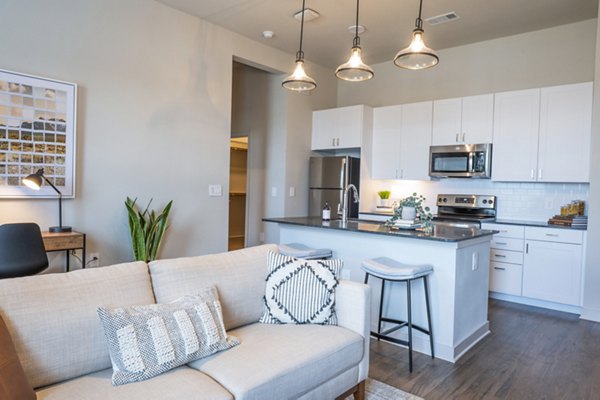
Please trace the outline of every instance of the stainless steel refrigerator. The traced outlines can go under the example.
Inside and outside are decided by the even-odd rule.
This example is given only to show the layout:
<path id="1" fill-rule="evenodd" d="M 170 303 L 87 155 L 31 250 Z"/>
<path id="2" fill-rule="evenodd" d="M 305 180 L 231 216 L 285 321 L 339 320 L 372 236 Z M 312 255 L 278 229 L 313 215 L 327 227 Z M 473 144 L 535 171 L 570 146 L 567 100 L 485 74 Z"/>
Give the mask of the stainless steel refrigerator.
<path id="1" fill-rule="evenodd" d="M 348 184 L 354 184 L 360 193 L 360 158 L 345 156 L 338 156 L 334 157 L 310 157 L 309 206 L 309 216 L 321 216 L 323 208 L 327 201 L 331 209 L 331 218 L 336 219 L 341 218 L 341 206 L 343 199 L 343 193 Z M 353 194 L 349 192 L 349 211 L 348 216 L 351 218 L 358 218 L 359 204 L 353 202 Z"/>

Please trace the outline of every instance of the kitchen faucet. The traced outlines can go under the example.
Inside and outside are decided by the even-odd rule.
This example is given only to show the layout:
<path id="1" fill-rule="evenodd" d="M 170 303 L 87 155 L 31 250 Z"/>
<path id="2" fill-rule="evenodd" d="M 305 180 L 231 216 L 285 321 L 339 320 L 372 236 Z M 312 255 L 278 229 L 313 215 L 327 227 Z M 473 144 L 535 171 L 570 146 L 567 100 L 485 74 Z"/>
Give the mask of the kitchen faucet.
<path id="1" fill-rule="evenodd" d="M 342 208 L 342 224 L 346 224 L 348 220 L 348 214 L 349 210 L 348 201 L 348 193 L 350 189 L 353 189 L 354 193 L 354 203 L 358 203 L 359 201 L 359 196 L 358 189 L 352 184 L 348 184 L 344 190 Z"/>

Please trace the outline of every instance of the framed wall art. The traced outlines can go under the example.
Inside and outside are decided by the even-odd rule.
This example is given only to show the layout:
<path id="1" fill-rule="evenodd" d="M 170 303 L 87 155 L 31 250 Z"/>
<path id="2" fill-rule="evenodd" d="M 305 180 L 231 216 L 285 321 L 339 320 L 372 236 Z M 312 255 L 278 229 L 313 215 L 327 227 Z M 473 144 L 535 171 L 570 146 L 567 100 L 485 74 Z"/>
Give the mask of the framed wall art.
<path id="1" fill-rule="evenodd" d="M 45 183 L 38 192 L 24 186 L 21 179 L 43 167 L 46 177 L 61 191 L 64 197 L 75 197 L 76 98 L 77 86 L 76 84 L 0 70 L 0 198 L 56 197 L 56 192 Z"/>

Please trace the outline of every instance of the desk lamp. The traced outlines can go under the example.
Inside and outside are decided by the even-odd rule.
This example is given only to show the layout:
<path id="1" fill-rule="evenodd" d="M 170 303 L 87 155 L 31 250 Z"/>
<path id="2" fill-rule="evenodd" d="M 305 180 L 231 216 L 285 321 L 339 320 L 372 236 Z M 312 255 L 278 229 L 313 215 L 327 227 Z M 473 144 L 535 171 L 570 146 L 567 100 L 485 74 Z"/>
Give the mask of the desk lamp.
<path id="1" fill-rule="evenodd" d="M 44 169 L 40 168 L 38 171 L 25 177 L 22 181 L 26 186 L 34 190 L 40 190 L 43 182 L 44 181 L 54 189 L 58 193 L 59 197 L 59 226 L 54 226 L 49 228 L 49 231 L 54 233 L 61 232 L 71 232 L 72 228 L 68 226 L 62 226 L 62 194 L 54 184 L 47 179 L 44 175 Z"/>

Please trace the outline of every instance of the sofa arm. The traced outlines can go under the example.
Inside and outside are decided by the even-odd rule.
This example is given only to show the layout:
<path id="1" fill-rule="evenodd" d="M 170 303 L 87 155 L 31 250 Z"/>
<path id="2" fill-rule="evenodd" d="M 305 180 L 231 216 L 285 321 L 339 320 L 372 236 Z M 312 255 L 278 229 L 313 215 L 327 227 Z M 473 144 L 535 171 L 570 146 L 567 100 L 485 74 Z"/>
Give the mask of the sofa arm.
<path id="1" fill-rule="evenodd" d="M 345 280 L 341 280 L 336 292 L 336 312 L 339 326 L 349 329 L 361 335 L 364 339 L 364 350 L 363 357 L 359 365 L 359 382 L 367 378 L 368 374 L 369 360 L 370 317 L 371 307 L 371 290 L 369 286 L 356 282 Z"/>

